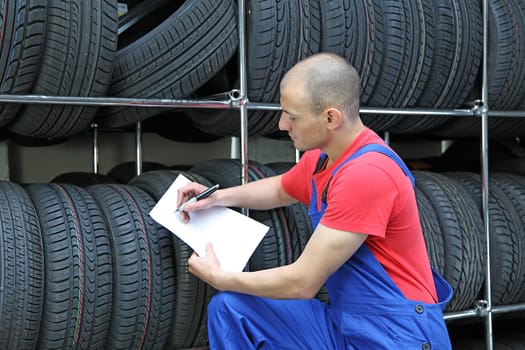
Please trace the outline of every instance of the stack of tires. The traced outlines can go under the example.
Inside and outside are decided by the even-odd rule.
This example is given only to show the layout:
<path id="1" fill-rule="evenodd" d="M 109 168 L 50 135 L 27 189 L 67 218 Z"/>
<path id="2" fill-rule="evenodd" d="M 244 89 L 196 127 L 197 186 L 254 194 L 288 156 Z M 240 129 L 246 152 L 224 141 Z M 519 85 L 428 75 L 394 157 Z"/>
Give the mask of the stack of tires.
<path id="1" fill-rule="evenodd" d="M 23 186 L 9 182 L 0 183 L 2 201 L 0 213 L 0 278 L 2 287 L 0 294 L 0 349 L 68 349 L 73 348 L 96 349 L 179 349 L 207 345 L 206 306 L 215 290 L 188 273 L 187 261 L 192 251 L 188 246 L 152 220 L 148 213 L 179 173 L 195 181 L 209 185 L 210 181 L 197 173 L 172 170 L 157 170 L 135 177 L 127 184 L 100 184 L 83 187 L 64 183 L 34 184 Z M 289 264 L 297 258 L 306 243 L 310 230 L 306 213 L 299 205 L 270 211 L 253 211 L 252 216 L 272 227 L 252 257 L 248 269 L 255 270 Z M 252 180 L 273 174 L 269 167 L 252 165 Z M 240 165 L 225 160 L 223 168 L 240 173 Z M 236 182 L 224 176 L 223 181 Z M 204 164 L 202 170 L 212 168 Z"/>
<path id="2" fill-rule="evenodd" d="M 250 102 L 279 103 L 279 82 L 287 70 L 299 60 L 317 52 L 335 52 L 347 58 L 360 73 L 362 82 L 362 105 L 371 107 L 426 108 L 449 109 L 466 107 L 481 94 L 479 88 L 482 48 L 482 24 L 481 5 L 478 1 L 450 0 L 433 2 L 405 0 L 399 1 L 294 0 L 281 3 L 273 0 L 246 0 L 246 43 L 238 43 L 237 4 L 233 1 L 192 0 L 180 1 L 98 0 L 89 2 L 77 0 L 25 0 L 2 2 L 0 9 L 1 25 L 0 93 L 95 97 L 104 96 L 130 98 L 183 99 L 218 98 L 239 87 L 237 51 L 242 48 L 247 52 L 247 97 Z M 85 130 L 93 122 L 108 128 L 126 128 L 142 120 L 160 132 L 165 132 L 167 119 L 176 119 L 170 125 L 179 137 L 204 134 L 217 137 L 239 135 L 240 129 L 237 110 L 191 109 L 177 112 L 164 108 L 148 108 L 129 106 L 42 105 L 5 103 L 0 106 L 0 127 L 17 141 L 31 138 L 59 141 L 73 136 Z M 525 54 L 525 5 L 518 1 L 489 0 L 489 14 L 491 28 L 489 46 L 489 106 L 493 109 L 525 109 L 525 68 L 521 63 Z M 430 116 L 366 115 L 362 117 L 373 130 L 404 134 L 422 133 L 442 137 L 478 136 L 479 118 L 455 118 Z M 250 110 L 248 126 L 249 135 L 280 136 L 277 127 L 278 113 L 264 110 Z M 496 118 L 490 121 L 491 135 L 495 137 L 520 136 L 524 129 L 522 120 Z M 118 16 L 117 5 L 123 5 L 128 9 Z"/>
<path id="3" fill-rule="evenodd" d="M 149 212 L 179 174 L 206 185 L 218 182 L 223 188 L 240 184 L 241 163 L 227 158 L 200 162 L 189 171 L 153 170 L 132 178 L 127 184 L 100 184 L 81 186 L 64 183 L 34 184 L 23 186 L 10 182 L 0 182 L 0 283 L 0 349 L 68 349 L 77 347 L 87 349 L 181 349 L 207 345 L 206 305 L 216 291 L 187 272 L 187 261 L 193 250 L 150 218 Z M 454 295 L 446 310 L 450 312 L 475 308 L 477 300 L 483 299 L 486 262 L 486 245 L 481 212 L 479 175 L 468 172 L 452 172 L 442 173 L 415 171 L 416 195 L 423 230 L 432 266 L 446 278 L 454 289 Z M 525 225 L 523 212 L 525 208 L 525 177 L 499 172 L 492 176 L 490 198 L 492 282 L 494 306 L 525 302 L 525 294 L 522 287 L 525 283 Z M 246 269 L 252 271 L 290 264 L 299 256 L 311 234 L 311 226 L 305 205 L 298 203 L 289 207 L 263 211 L 250 211 L 249 215 L 269 226 L 270 230 L 249 261 Z M 284 172 L 291 164 L 261 164 L 254 161 L 249 163 L 250 182 Z M 330 301 L 324 287 L 316 297 L 324 301 Z"/>

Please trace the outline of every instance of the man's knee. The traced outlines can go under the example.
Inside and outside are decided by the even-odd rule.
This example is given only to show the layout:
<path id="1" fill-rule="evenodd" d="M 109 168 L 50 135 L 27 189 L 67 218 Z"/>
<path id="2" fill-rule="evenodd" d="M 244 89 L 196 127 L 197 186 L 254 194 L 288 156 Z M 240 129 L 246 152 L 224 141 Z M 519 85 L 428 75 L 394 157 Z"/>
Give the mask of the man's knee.
<path id="1" fill-rule="evenodd" d="M 220 292 L 213 296 L 213 297 L 209 303 L 208 308 L 208 313 L 209 317 L 216 314 L 220 313 L 224 313 L 237 308 L 244 303 L 245 296 L 241 294 L 232 292 Z"/>

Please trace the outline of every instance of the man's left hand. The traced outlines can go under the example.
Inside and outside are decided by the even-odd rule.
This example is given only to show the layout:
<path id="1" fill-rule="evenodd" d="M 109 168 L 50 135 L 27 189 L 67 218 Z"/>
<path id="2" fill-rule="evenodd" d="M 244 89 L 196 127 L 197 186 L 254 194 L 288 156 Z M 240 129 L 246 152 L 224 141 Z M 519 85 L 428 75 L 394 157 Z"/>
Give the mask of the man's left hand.
<path id="1" fill-rule="evenodd" d="M 221 271 L 220 263 L 213 249 L 212 244 L 208 242 L 206 245 L 206 256 L 200 256 L 194 252 L 188 260 L 188 264 L 189 272 L 215 288 L 220 290 L 217 285 L 218 280 L 217 279 L 218 275 Z"/>

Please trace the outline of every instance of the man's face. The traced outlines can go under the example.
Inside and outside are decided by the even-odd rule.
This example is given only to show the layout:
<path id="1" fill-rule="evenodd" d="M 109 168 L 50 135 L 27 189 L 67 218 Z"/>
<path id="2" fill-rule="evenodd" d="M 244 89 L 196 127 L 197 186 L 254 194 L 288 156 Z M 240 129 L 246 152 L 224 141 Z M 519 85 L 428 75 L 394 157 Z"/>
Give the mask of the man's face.
<path id="1" fill-rule="evenodd" d="M 283 111 L 279 121 L 279 129 L 283 131 L 287 131 L 296 149 L 304 151 L 322 147 L 325 141 L 326 133 L 324 122 L 324 118 L 320 115 L 315 115 L 309 110 L 310 103 L 305 98 L 303 90 L 296 84 L 288 83 L 281 90 L 281 106 Z"/>

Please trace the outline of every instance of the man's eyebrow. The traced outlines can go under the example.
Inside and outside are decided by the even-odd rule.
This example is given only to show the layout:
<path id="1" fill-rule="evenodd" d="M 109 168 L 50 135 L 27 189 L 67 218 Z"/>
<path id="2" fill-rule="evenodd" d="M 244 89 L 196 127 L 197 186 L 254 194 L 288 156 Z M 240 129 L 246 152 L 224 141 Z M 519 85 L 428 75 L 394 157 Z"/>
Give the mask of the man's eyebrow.
<path id="1" fill-rule="evenodd" d="M 282 112 L 288 114 L 288 115 L 297 117 L 298 116 L 281 107 Z"/>

